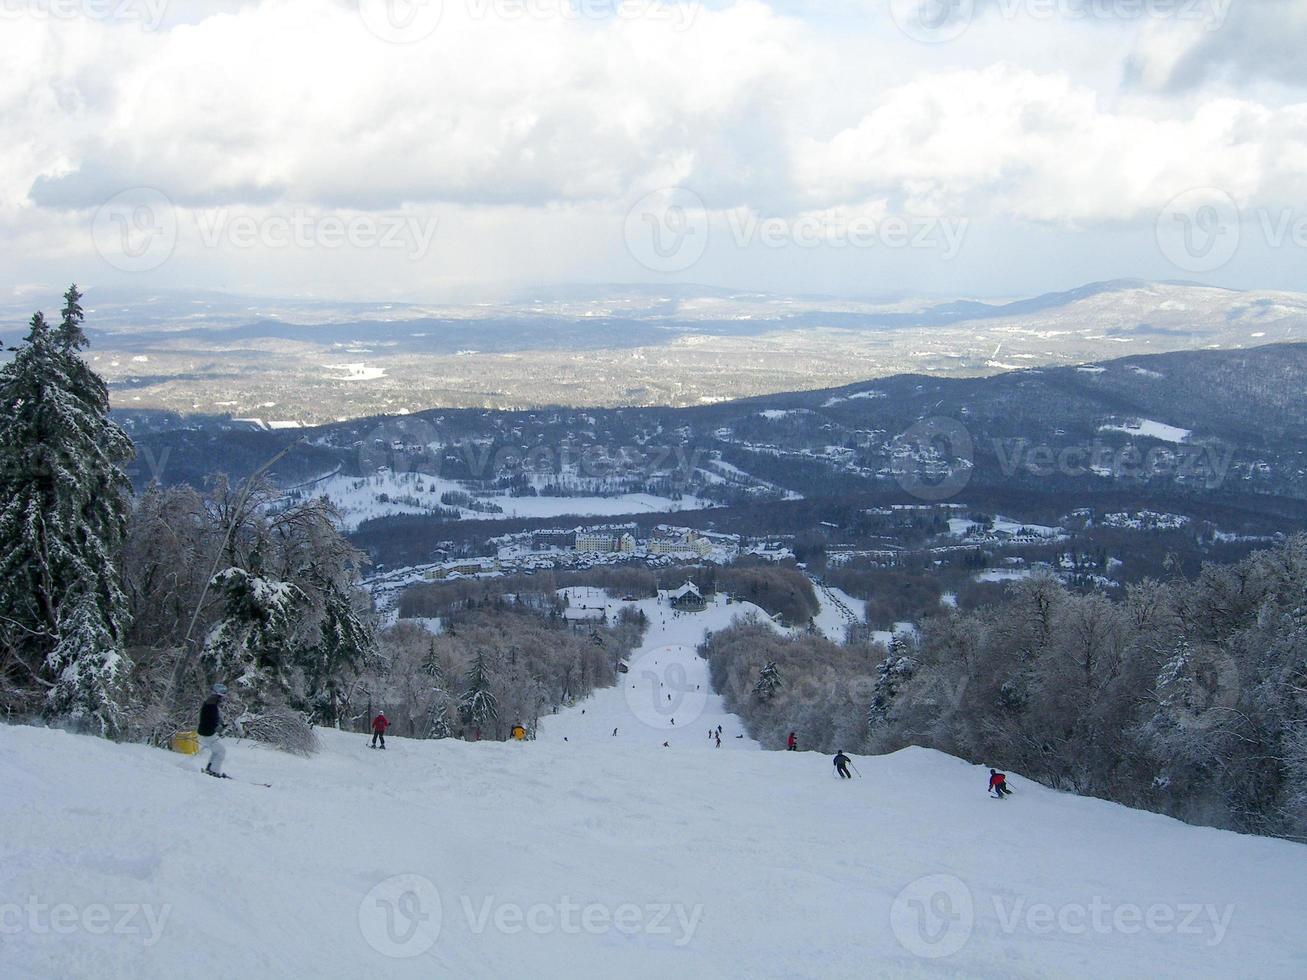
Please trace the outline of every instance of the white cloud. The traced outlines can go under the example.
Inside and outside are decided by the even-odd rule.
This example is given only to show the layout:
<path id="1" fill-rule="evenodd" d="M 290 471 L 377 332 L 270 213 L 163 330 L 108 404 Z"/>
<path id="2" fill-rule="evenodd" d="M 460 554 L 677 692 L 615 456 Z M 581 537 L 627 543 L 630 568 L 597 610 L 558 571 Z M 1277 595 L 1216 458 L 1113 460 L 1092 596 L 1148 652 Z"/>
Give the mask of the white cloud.
<path id="1" fill-rule="evenodd" d="M 918 44 L 895 29 L 886 0 L 769 7 L 754 0 L 664 5 L 635 0 L 620 8 L 579 0 L 446 0 L 438 27 L 421 43 L 388 45 L 368 32 L 355 3 L 339 0 L 252 0 L 207 4 L 171 0 L 159 31 L 135 22 L 27 15 L 11 3 L 0 30 L 7 85 L 0 89 L 0 259 L 25 278 L 41 278 L 41 264 L 91 262 L 90 215 L 123 188 L 149 186 L 163 190 L 183 215 L 175 256 L 151 280 L 316 290 L 325 274 L 340 289 L 400 295 L 453 281 L 620 277 L 637 275 L 621 245 L 628 205 L 654 187 L 688 185 L 714 212 L 766 216 L 947 215 L 985 221 L 1059 229 L 1069 254 L 1126 223 L 1145 227 L 1167 201 L 1192 186 L 1220 186 L 1243 206 L 1276 208 L 1307 201 L 1307 102 L 1284 38 L 1301 37 L 1302 13 L 1276 1 L 1252 15 L 1237 3 L 1221 31 L 1174 18 L 1044 18 L 1035 0 L 986 0 L 965 32 L 949 44 Z M 437 216 L 440 230 L 423 257 L 204 246 L 194 217 L 215 207 L 274 221 L 290 212 Z M 711 251 L 687 277 L 770 285 L 776 266 Z M 1115 267 L 1122 250 L 1103 246 L 1102 268 L 1063 272 L 1060 281 L 1148 271 Z M 863 269 L 839 265 L 845 288 L 872 288 Z"/>
<path id="2" fill-rule="evenodd" d="M 1109 109 L 1100 94 L 1061 75 L 1040 75 L 1003 64 L 988 69 L 930 74 L 884 93 L 876 107 L 854 125 L 825 140 L 802 138 L 795 156 L 797 181 L 812 200 L 826 205 L 863 197 L 883 197 L 910 213 L 996 215 L 1079 226 L 1151 217 L 1181 190 L 1202 186 L 1222 187 L 1241 203 L 1270 205 L 1292 199 L 1304 189 L 1302 171 L 1282 161 L 1300 161 L 1307 150 L 1307 103 L 1276 109 L 1234 99 L 1217 99 L 1182 114 L 1166 115 L 1163 103 Z M 1279 146 L 1280 160 L 1266 155 L 1267 145 Z"/>

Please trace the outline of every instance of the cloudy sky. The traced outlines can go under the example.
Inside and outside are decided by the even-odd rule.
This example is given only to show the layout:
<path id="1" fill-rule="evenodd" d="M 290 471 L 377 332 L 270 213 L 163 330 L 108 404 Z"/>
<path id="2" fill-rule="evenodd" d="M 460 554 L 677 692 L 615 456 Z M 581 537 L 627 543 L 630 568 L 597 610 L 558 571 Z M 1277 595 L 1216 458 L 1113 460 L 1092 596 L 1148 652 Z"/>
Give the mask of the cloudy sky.
<path id="1" fill-rule="evenodd" d="M 1014 295 L 1041 292 L 1106 278 L 1190 279 L 1243 288 L 1307 289 L 1307 3 L 1302 0 L 717 0 L 681 3 L 623 0 L 0 0 L 0 288 L 24 291 L 69 281 L 157 288 L 216 288 L 256 294 L 434 301 L 492 295 L 540 283 L 683 282 L 832 294 Z"/>

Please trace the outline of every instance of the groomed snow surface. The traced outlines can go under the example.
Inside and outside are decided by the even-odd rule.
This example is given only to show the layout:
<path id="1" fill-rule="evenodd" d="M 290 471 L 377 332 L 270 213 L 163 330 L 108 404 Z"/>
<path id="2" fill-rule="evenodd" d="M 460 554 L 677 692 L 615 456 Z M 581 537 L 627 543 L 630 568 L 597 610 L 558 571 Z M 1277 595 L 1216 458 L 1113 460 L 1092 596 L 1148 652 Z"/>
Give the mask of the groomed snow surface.
<path id="1" fill-rule="evenodd" d="M 319 977 L 764 978 L 901 976 L 1296 977 L 1307 975 L 1307 847 L 1200 828 L 1112 804 L 1056 793 L 1012 776 L 1017 795 L 1001 802 L 986 797 L 986 770 L 922 748 L 854 762 L 862 777 L 839 782 L 825 754 L 761 752 L 707 686 L 707 672 L 692 650 L 705 628 L 721 629 L 744 605 L 678 615 L 647 599 L 653 627 L 618 686 L 542 722 L 539 740 L 525 743 L 422 742 L 391 736 L 387 752 L 369 750 L 364 736 L 322 731 L 322 752 L 304 760 L 245 743 L 229 745 L 227 782 L 202 776 L 195 758 L 25 726 L 0 727 L 0 976 L 9 977 Z M 722 724 L 722 748 L 706 734 Z"/>

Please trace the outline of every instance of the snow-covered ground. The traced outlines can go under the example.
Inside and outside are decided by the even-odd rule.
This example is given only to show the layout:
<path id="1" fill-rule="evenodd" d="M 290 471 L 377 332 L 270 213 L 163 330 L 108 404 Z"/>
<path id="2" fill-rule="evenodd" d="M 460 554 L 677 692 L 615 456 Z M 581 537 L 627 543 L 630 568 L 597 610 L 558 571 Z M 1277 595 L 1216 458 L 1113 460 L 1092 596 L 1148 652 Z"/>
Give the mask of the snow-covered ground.
<path id="1" fill-rule="evenodd" d="M 824 754 L 726 750 L 757 749 L 707 686 L 706 666 L 692 651 L 706 629 L 720 629 L 748 605 L 715 603 L 705 613 L 676 615 L 653 599 L 641 601 L 652 627 L 621 684 L 542 722 L 539 740 L 525 743 L 420 742 L 392 736 L 387 752 L 370 751 L 364 736 L 322 731 L 323 751 L 306 760 L 240 742 L 228 751 L 229 782 L 199 775 L 197 760 L 157 750 L 27 727 L 0 727 L 0 881 L 0 974 L 8 978 L 341 977 L 746 978 L 943 977 L 1299 977 L 1307 974 L 1307 938 L 1300 925 L 1307 894 L 1307 847 L 1187 826 L 1167 818 L 1050 791 L 1013 776 L 1016 796 L 1000 803 L 985 796 L 985 769 L 920 748 L 854 762 L 862 778 L 838 782 Z M 577 592 L 571 603 L 621 605 Z M 671 684 L 677 724 L 660 700 Z M 722 724 L 722 749 L 706 734 Z"/>
<path id="2" fill-rule="evenodd" d="M 1192 435 L 1192 431 L 1154 420 L 1142 419 L 1126 424 L 1111 424 L 1100 426 L 1100 431 L 1114 431 L 1143 436 L 1166 442 L 1178 444 L 1184 442 Z"/>
<path id="3" fill-rule="evenodd" d="M 1033 573 L 1028 569 L 989 569 L 977 573 L 975 577 L 976 582 L 1005 582 L 1014 581 L 1029 577 Z"/>
<path id="4" fill-rule="evenodd" d="M 342 373 L 334 375 L 328 375 L 329 379 L 341 381 L 361 381 L 376 380 L 385 377 L 386 372 L 384 368 L 376 366 L 370 366 L 363 362 L 352 362 L 350 363 L 328 364 L 324 365 L 325 369 Z"/>
<path id="5" fill-rule="evenodd" d="M 510 518 L 543 518 L 563 516 L 602 517 L 646 513 L 671 513 L 715 506 L 710 502 L 688 494 L 677 500 L 645 493 L 626 493 L 610 495 L 513 497 L 506 495 L 476 497 L 479 502 L 496 506 L 497 511 L 481 511 L 461 506 L 451 508 L 441 503 L 441 495 L 447 492 L 468 493 L 460 482 L 422 474 L 393 474 L 385 470 L 366 477 L 335 475 L 318 482 L 313 489 L 316 494 L 327 497 L 339 510 L 345 531 L 353 531 L 366 520 L 399 514 L 426 514 L 441 509 L 458 510 L 462 520 L 486 520 Z"/>
<path id="6" fill-rule="evenodd" d="M 861 622 L 863 618 L 864 602 L 837 588 L 820 583 L 814 582 L 814 590 L 820 604 L 820 611 L 814 619 L 814 625 L 829 639 L 838 643 L 844 643 L 847 626 Z"/>
<path id="7" fill-rule="evenodd" d="M 1022 522 L 996 514 L 992 521 L 991 531 L 1014 535 L 1025 532 L 1038 537 L 1055 538 L 1061 535 L 1062 528 Z M 959 537 L 965 536 L 980 526 L 975 521 L 965 518 L 949 518 L 949 534 Z"/>
<path id="8" fill-rule="evenodd" d="M 709 740 L 707 731 L 722 727 L 722 749 L 759 749 L 759 745 L 745 734 L 741 720 L 727 711 L 721 697 L 712 691 L 707 662 L 695 652 L 706 632 L 724 629 L 735 619 L 752 614 L 769 623 L 766 613 L 751 602 L 726 603 L 723 596 L 712 597 L 705 611 L 678 613 L 667 605 L 665 592 L 657 599 L 624 602 L 605 598 L 601 590 L 579 587 L 560 590 L 568 596 L 570 609 L 603 607 L 611 619 L 623 605 L 644 610 L 650 624 L 643 643 L 628 661 L 629 671 L 619 676 L 618 687 L 599 692 L 595 697 L 540 721 L 538 739 L 543 742 L 607 740 L 615 750 L 620 746 L 661 747 L 665 740 L 672 749 L 717 748 L 715 739 Z"/>

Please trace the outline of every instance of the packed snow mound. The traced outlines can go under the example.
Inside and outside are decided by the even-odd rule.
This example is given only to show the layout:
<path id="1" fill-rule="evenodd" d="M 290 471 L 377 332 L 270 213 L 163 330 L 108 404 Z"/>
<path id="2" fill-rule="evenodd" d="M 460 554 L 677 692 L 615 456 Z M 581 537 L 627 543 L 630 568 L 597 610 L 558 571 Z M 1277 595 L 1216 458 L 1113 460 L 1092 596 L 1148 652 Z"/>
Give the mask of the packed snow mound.
<path id="1" fill-rule="evenodd" d="M 1013 777 L 1016 795 L 1002 802 L 985 796 L 986 771 L 925 749 L 854 760 L 862 778 L 840 782 L 824 754 L 662 748 L 659 731 L 625 740 L 580 732 L 523 743 L 422 742 L 394 737 L 385 752 L 369 750 L 364 736 L 323 731 L 321 754 L 305 760 L 241 742 L 228 751 L 230 781 L 200 775 L 197 761 L 160 750 L 28 727 L 0 727 L 4 885 L 0 898 L 0 961 L 4 977 L 509 977 L 576 978 L 961 976 L 1303 976 L 1307 968 L 1301 913 L 1307 902 L 1307 850 L 1299 845 L 1186 826 L 1166 818 L 1050 791 Z"/>

